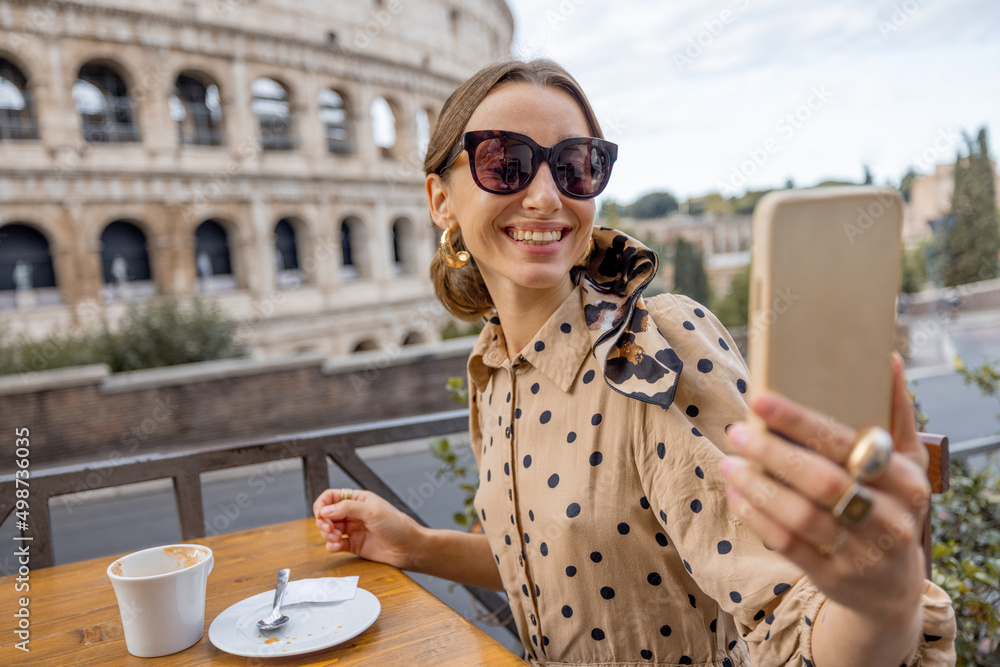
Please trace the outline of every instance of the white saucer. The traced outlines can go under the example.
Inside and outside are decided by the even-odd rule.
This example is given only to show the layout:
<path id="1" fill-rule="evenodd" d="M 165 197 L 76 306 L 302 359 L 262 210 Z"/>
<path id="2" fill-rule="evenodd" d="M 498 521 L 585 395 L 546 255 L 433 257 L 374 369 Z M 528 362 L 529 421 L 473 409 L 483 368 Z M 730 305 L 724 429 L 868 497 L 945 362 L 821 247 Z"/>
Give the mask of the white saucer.
<path id="1" fill-rule="evenodd" d="M 247 657 L 281 657 L 303 654 L 331 647 L 358 636 L 373 624 L 380 614 L 381 606 L 377 598 L 365 589 L 357 588 L 355 599 L 338 602 L 307 602 L 282 606 L 282 612 L 291 619 L 284 625 L 272 631 L 261 631 L 255 624 L 271 612 L 275 591 L 264 592 L 243 600 L 229 607 L 215 618 L 209 627 L 209 639 L 219 649 L 235 655 Z"/>

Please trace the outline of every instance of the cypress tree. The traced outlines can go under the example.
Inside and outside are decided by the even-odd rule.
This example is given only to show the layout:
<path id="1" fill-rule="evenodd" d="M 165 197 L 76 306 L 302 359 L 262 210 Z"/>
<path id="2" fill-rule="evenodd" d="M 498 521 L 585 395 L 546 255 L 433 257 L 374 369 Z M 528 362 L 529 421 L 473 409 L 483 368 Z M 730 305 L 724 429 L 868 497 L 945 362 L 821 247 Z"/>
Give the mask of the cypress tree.
<path id="1" fill-rule="evenodd" d="M 1000 249 L 1000 223 L 998 223 L 993 165 L 988 153 L 987 135 L 984 127 L 975 141 L 966 136 L 969 153 L 969 157 L 956 159 L 955 182 L 952 200 L 952 214 L 956 220 L 948 238 L 951 259 L 946 278 L 946 285 L 953 286 L 997 277 L 997 254 Z"/>
<path id="2" fill-rule="evenodd" d="M 675 283 L 674 292 L 683 294 L 702 304 L 708 304 L 711 296 L 710 288 L 705 270 L 701 253 L 696 250 L 693 245 L 681 238 L 677 240 L 675 251 Z"/>

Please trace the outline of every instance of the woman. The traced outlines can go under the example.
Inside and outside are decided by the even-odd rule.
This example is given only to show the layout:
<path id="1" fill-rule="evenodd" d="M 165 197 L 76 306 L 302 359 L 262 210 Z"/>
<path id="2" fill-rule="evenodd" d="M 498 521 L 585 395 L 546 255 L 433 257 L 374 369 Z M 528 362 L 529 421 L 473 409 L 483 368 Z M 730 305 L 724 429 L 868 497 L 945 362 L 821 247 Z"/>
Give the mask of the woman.
<path id="1" fill-rule="evenodd" d="M 460 86 L 444 105 L 424 162 L 432 221 L 445 232 L 431 271 L 438 296 L 450 311 L 463 319 L 489 318 L 469 359 L 471 440 L 481 474 L 476 500 L 485 535 L 423 528 L 373 493 L 330 489 L 313 506 L 327 548 L 486 588 L 506 590 L 528 659 L 535 664 L 636 664 L 881 666 L 953 664 L 954 623 L 948 598 L 925 580 L 919 533 L 929 488 L 900 364 L 895 360 L 894 450 L 885 473 L 859 490 L 843 467 L 857 434 L 778 395 L 761 395 L 751 407 L 777 436 L 747 427 L 747 370 L 726 330 L 701 306 L 681 296 L 640 297 L 656 269 L 656 254 L 619 232 L 594 227 L 595 197 L 606 185 L 618 149 L 606 141 L 580 86 L 556 64 L 542 60 L 490 65 Z M 842 500 L 873 499 L 866 521 L 848 525 Z"/>

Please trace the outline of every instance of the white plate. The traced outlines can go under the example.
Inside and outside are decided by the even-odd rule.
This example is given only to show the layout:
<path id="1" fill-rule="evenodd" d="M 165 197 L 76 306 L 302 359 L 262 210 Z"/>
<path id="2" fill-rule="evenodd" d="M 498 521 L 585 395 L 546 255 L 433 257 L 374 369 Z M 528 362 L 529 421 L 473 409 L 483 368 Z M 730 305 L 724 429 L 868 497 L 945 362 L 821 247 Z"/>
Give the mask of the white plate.
<path id="1" fill-rule="evenodd" d="M 274 591 L 263 592 L 243 600 L 229 607 L 214 619 L 209 629 L 209 639 L 217 648 L 235 655 L 247 657 L 281 657 L 303 654 L 331 647 L 357 636 L 371 626 L 380 614 L 381 606 L 377 598 L 366 590 L 357 587 L 355 599 L 338 602 L 307 602 L 282 606 L 282 612 L 291 619 L 284 625 L 272 631 L 262 631 L 256 626 L 257 621 L 267 616 L 273 607 Z"/>

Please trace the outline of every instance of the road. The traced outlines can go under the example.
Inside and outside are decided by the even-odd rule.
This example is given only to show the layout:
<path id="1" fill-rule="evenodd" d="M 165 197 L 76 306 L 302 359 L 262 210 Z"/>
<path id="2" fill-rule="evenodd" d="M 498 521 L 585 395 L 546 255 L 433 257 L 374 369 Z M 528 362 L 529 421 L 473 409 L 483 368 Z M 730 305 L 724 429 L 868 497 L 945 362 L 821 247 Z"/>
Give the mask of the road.
<path id="1" fill-rule="evenodd" d="M 948 435 L 952 444 L 1000 433 L 1000 397 L 986 397 L 974 386 L 966 384 L 955 368 L 956 356 L 969 369 L 990 361 L 1000 370 L 1000 310 L 961 312 L 954 320 L 943 314 L 914 319 L 910 325 L 911 360 L 907 368 L 907 376 L 922 412 L 929 418 L 927 431 Z M 976 466 L 985 462 L 984 455 L 970 458 Z"/>
<path id="2" fill-rule="evenodd" d="M 1000 311 L 961 313 L 956 319 L 928 316 L 911 322 L 911 360 L 906 371 L 922 411 L 930 417 L 928 430 L 949 435 L 953 443 L 1000 432 L 1000 400 L 983 397 L 976 388 L 966 385 L 954 369 L 954 358 L 957 354 L 969 368 L 988 360 L 1000 361 Z M 51 507 L 55 538 L 53 548 L 57 564 L 109 555 L 179 540 L 180 530 L 169 482 L 159 481 L 52 500 Z M 238 468 L 203 475 L 204 511 L 209 532 L 228 532 L 307 516 L 300 464 L 296 461 Z M 462 508 L 463 493 L 456 485 L 437 478 L 438 462 L 431 456 L 424 440 L 362 449 L 362 457 L 431 527 L 454 528 L 451 516 Z M 412 576 L 459 612 L 475 621 L 477 614 L 471 598 L 463 588 L 423 575 Z M 506 630 L 476 623 L 519 654 L 519 644 Z M 331 464 L 330 477 L 332 487 L 355 486 L 349 478 Z M 9 519 L 0 529 L 0 541 L 12 544 L 13 522 Z M 17 564 L 0 558 L 0 571 L 8 575 Z M 458 435 L 452 442 L 461 443 L 464 436 Z M 472 459 L 465 444 L 466 460 Z"/>

